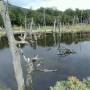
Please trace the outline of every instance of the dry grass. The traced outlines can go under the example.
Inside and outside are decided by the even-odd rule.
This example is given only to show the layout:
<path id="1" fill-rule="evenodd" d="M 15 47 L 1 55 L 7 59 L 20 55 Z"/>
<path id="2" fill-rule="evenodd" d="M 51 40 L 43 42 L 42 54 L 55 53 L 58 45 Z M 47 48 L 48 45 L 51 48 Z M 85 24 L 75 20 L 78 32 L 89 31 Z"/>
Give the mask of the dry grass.
<path id="1" fill-rule="evenodd" d="M 77 25 L 63 26 L 61 26 L 61 32 L 64 33 L 73 32 L 71 33 L 82 32 L 90 32 L 90 25 L 88 24 L 77 24 Z M 46 26 L 48 27 L 43 27 L 35 29 L 33 29 L 33 32 L 51 32 L 53 30 L 53 26 Z M 25 28 L 19 27 L 13 27 L 13 32 L 16 33 L 21 32 L 25 32 Z M 6 33 L 1 31 L 0 32 L 0 36 L 4 35 Z M 59 31 L 57 27 L 56 30 L 57 33 Z"/>

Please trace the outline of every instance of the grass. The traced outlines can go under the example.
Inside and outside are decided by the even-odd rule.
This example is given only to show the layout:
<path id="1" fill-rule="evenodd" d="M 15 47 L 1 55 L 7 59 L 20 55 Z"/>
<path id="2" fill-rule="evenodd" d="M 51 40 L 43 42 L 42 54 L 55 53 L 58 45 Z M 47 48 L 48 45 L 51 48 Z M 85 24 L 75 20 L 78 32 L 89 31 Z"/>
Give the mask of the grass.
<path id="1" fill-rule="evenodd" d="M 72 33 L 81 32 L 90 32 L 90 25 L 88 24 L 78 24 L 76 25 L 68 26 L 62 27 L 62 31 L 65 32 L 74 32 Z"/>
<path id="2" fill-rule="evenodd" d="M 0 37 L 4 35 L 5 33 L 4 32 L 0 32 Z"/>
<path id="3" fill-rule="evenodd" d="M 90 25 L 88 24 L 75 24 L 77 25 L 73 25 L 67 26 L 69 25 L 65 26 L 61 26 L 61 32 L 64 33 L 70 33 L 68 32 L 72 33 L 71 32 L 75 33 L 80 32 L 90 32 Z M 48 32 L 51 32 L 53 30 L 53 26 L 45 26 L 47 27 L 42 27 L 38 29 L 33 29 L 33 32 L 46 32 L 44 31 Z M 13 27 L 13 31 L 16 33 L 21 32 L 25 32 L 25 28 L 19 27 Z M 1 31 L 0 32 L 0 36 L 4 35 L 5 33 Z M 57 27 L 56 29 L 57 33 L 59 31 Z"/>

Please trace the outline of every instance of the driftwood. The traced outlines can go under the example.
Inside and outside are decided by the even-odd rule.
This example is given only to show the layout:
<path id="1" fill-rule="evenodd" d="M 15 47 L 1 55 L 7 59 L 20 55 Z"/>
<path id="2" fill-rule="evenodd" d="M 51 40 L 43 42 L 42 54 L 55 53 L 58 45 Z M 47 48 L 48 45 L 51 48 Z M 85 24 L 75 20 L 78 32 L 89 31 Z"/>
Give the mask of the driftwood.
<path id="1" fill-rule="evenodd" d="M 35 63 L 39 61 L 41 58 L 38 58 L 38 55 L 37 55 L 32 58 L 27 58 L 24 54 L 22 49 L 21 48 L 21 53 L 24 59 L 27 64 L 27 68 L 28 76 L 30 77 L 27 77 L 27 81 L 28 79 L 30 80 L 26 83 L 30 85 L 30 82 L 32 82 L 32 72 L 34 71 L 47 72 L 54 72 L 59 71 L 57 69 L 53 70 L 45 69 L 38 69 L 38 68 L 41 64 L 40 63 L 36 64 Z"/>
<path id="2" fill-rule="evenodd" d="M 24 81 L 23 74 L 20 61 L 20 54 L 17 47 L 16 46 L 15 40 L 12 30 L 12 28 L 9 16 L 7 7 L 6 3 L 3 2 L 5 1 L 0 0 L 0 13 L 3 19 L 6 33 L 8 38 L 9 44 L 10 49 L 12 54 L 12 59 L 14 60 L 12 60 L 14 68 L 15 75 L 18 87 L 18 90 L 25 90 L 24 85 Z"/>

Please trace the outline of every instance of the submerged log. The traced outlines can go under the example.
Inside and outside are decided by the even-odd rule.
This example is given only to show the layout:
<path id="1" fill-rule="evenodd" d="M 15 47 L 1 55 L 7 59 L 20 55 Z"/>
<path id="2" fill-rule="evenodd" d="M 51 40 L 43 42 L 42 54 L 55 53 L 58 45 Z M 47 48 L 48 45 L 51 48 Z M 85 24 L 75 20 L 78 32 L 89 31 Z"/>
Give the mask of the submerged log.
<path id="1" fill-rule="evenodd" d="M 11 22 L 9 16 L 7 8 L 7 6 L 4 2 L 3 0 L 0 0 L 0 13 L 3 19 L 6 33 L 8 38 L 10 50 L 11 50 L 12 56 L 13 62 L 12 60 L 13 63 L 15 75 L 18 87 L 18 90 L 25 90 L 24 85 L 24 81 L 23 74 L 20 61 L 20 54 L 17 47 L 16 46 L 15 40 L 12 30 Z"/>

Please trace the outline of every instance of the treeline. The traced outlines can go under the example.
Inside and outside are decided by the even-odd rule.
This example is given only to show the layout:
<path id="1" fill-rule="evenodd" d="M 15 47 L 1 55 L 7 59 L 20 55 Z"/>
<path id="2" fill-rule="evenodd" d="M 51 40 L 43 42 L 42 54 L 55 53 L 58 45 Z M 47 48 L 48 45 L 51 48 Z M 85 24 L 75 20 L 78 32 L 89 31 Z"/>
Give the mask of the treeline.
<path id="1" fill-rule="evenodd" d="M 89 23 L 90 21 L 90 12 L 89 8 L 88 10 L 83 10 L 75 9 L 77 10 L 68 9 L 64 11 L 60 11 L 54 8 L 47 8 L 43 9 L 45 8 L 40 8 L 36 10 L 28 9 L 26 9 L 18 7 L 11 5 L 9 5 L 9 12 L 12 24 L 12 25 L 16 25 L 21 26 L 19 25 L 24 25 L 25 21 L 25 15 L 28 22 L 31 18 L 33 18 L 35 25 L 42 25 L 44 24 L 49 25 L 53 25 L 54 20 L 56 19 L 57 21 L 61 21 L 62 24 L 66 24 L 81 23 Z M 3 24 L 1 17 L 0 18 L 0 25 L 4 25 Z M 45 19 L 44 17 L 45 15 Z"/>

